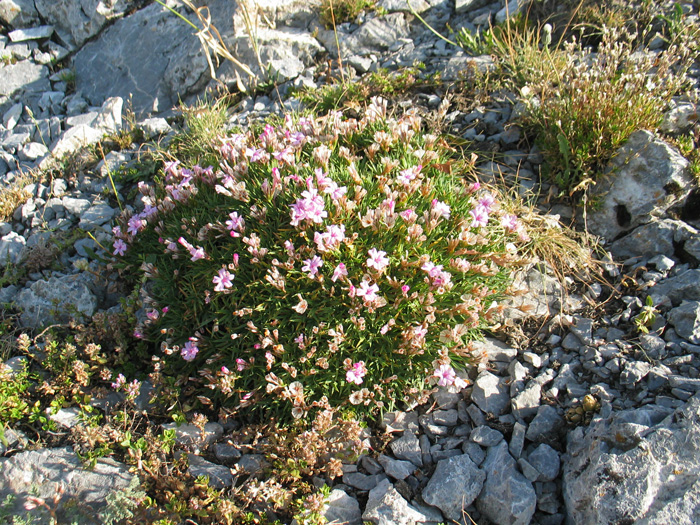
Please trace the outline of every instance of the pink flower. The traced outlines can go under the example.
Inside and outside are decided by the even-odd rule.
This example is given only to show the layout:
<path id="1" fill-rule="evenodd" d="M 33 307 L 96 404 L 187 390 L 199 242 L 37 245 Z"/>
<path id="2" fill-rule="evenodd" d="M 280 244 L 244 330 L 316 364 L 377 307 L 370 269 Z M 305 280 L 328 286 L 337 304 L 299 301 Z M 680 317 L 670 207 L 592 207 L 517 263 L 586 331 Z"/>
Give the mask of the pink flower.
<path id="1" fill-rule="evenodd" d="M 488 225 L 489 215 L 489 211 L 485 208 L 480 205 L 469 211 L 473 219 L 471 225 L 472 228 L 477 227 L 482 227 Z"/>
<path id="2" fill-rule="evenodd" d="M 248 365 L 247 365 L 246 361 L 240 358 L 238 358 L 236 359 L 237 371 L 242 371 L 246 369 Z"/>
<path id="3" fill-rule="evenodd" d="M 199 349 L 196 344 L 196 343 L 190 340 L 182 347 L 181 354 L 182 358 L 186 361 L 192 361 L 196 356 L 199 351 Z"/>
<path id="4" fill-rule="evenodd" d="M 417 217 L 417 215 L 413 209 L 410 208 L 403 211 L 399 214 L 407 223 L 411 224 L 416 221 Z"/>
<path id="5" fill-rule="evenodd" d="M 428 274 L 430 278 L 434 278 L 439 276 L 442 270 L 443 266 L 441 265 L 436 265 L 430 261 L 425 262 L 420 268 Z"/>
<path id="6" fill-rule="evenodd" d="M 369 257 L 366 262 L 368 268 L 375 268 L 379 272 L 383 271 L 387 267 L 389 266 L 389 260 L 386 256 L 386 252 L 382 251 L 379 251 L 375 248 L 371 248 L 368 252 Z"/>
<path id="7" fill-rule="evenodd" d="M 401 290 L 403 295 L 406 296 L 408 295 L 408 291 L 410 290 L 410 286 L 404 284 L 403 286 L 402 284 Z"/>
<path id="8" fill-rule="evenodd" d="M 356 290 L 356 295 L 364 298 L 366 303 L 370 303 L 374 301 L 378 298 L 377 292 L 379 291 L 379 287 L 375 284 L 370 285 L 368 281 L 364 280 Z"/>
<path id="9" fill-rule="evenodd" d="M 129 234 L 134 236 L 143 229 L 145 228 L 146 222 L 138 216 L 134 216 L 129 219 L 128 224 L 128 228 L 127 230 Z"/>
<path id="10" fill-rule="evenodd" d="M 432 205 L 432 212 L 435 216 L 439 217 L 443 217 L 445 219 L 449 219 L 451 211 L 450 206 L 443 202 L 433 198 Z"/>
<path id="11" fill-rule="evenodd" d="M 318 193 L 316 189 L 311 189 L 306 191 L 302 192 L 302 199 L 298 199 L 295 204 L 291 206 L 290 212 L 291 216 L 291 226 L 297 226 L 302 220 L 309 220 L 319 225 L 328 214 L 324 209 L 324 203 L 323 199 Z"/>
<path id="12" fill-rule="evenodd" d="M 245 229 L 245 221 L 243 217 L 238 215 L 235 211 L 229 214 L 230 220 L 226 221 L 226 226 L 230 233 L 232 237 L 239 237 L 240 233 L 244 233 Z"/>
<path id="13" fill-rule="evenodd" d="M 114 382 L 111 384 L 112 388 L 116 390 L 120 388 L 126 383 L 126 379 L 124 375 L 123 374 L 119 374 Z"/>
<path id="14" fill-rule="evenodd" d="M 422 165 L 418 165 L 411 168 L 408 168 L 399 172 L 399 176 L 397 177 L 397 181 L 405 186 L 410 185 L 410 182 L 414 180 L 422 170 Z"/>
<path id="15" fill-rule="evenodd" d="M 331 280 L 334 282 L 348 275 L 348 273 L 346 267 L 343 263 L 339 263 L 334 270 Z"/>
<path id="16" fill-rule="evenodd" d="M 114 250 L 113 255 L 125 256 L 124 255 L 128 247 L 126 243 L 121 239 L 116 239 L 113 244 Z"/>
<path id="17" fill-rule="evenodd" d="M 232 279 L 234 278 L 234 274 L 230 273 L 226 268 L 227 267 L 222 267 L 217 274 L 211 281 L 216 285 L 213 291 L 223 291 L 233 286 Z"/>
<path id="18" fill-rule="evenodd" d="M 206 258 L 206 254 L 203 248 L 198 246 L 196 248 L 182 237 L 181 236 L 178 240 L 179 243 L 188 250 L 191 256 L 191 261 L 195 261 L 197 260 Z"/>
<path id="19" fill-rule="evenodd" d="M 491 207 L 495 204 L 495 200 L 493 196 L 489 193 L 487 193 L 483 195 L 483 197 L 478 201 L 478 205 L 483 207 L 484 208 L 489 212 L 491 211 Z"/>
<path id="20" fill-rule="evenodd" d="M 438 383 L 436 383 L 440 386 L 449 386 L 455 383 L 456 374 L 453 368 L 449 365 L 444 364 L 441 365 L 434 371 L 433 376 L 439 378 Z"/>
<path id="21" fill-rule="evenodd" d="M 366 375 L 367 371 L 365 367 L 364 361 L 360 361 L 353 364 L 351 369 L 346 372 L 346 380 L 351 383 L 359 385 L 363 382 L 363 377 Z"/>
<path id="22" fill-rule="evenodd" d="M 308 272 L 310 278 L 312 278 L 318 273 L 318 269 L 323 265 L 322 259 L 318 256 L 314 256 L 313 258 L 304 260 L 303 262 L 302 271 Z"/>
<path id="23" fill-rule="evenodd" d="M 517 230 L 518 226 L 517 216 L 513 214 L 505 214 L 501 219 L 501 224 L 507 232 L 513 232 Z"/>

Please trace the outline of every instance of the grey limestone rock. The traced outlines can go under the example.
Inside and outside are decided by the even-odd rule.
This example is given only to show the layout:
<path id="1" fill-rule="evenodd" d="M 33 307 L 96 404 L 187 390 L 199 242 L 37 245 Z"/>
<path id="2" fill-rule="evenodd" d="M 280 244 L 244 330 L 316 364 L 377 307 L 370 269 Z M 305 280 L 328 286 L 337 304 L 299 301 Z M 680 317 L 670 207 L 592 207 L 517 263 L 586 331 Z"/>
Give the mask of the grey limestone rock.
<path id="1" fill-rule="evenodd" d="M 650 289 L 649 293 L 654 300 L 654 304 L 658 304 L 663 296 L 668 297 L 673 305 L 677 306 L 684 300 L 700 301 L 700 269 L 690 269 L 675 276 L 661 281 Z"/>
<path id="2" fill-rule="evenodd" d="M 20 91 L 27 93 L 41 93 L 50 90 L 50 83 L 48 79 L 49 69 L 45 66 L 36 64 L 28 60 L 23 60 L 13 64 L 0 65 L 0 95 L 11 96 Z"/>
<path id="3" fill-rule="evenodd" d="M 409 37 L 409 27 L 404 13 L 393 13 L 382 17 L 377 17 L 369 19 L 353 33 L 349 35 L 339 35 L 340 47 L 342 56 L 358 55 L 362 56 L 386 50 L 401 38 Z M 329 53 L 335 57 L 338 53 L 332 31 L 329 36 L 328 42 L 324 42 Z"/>
<path id="4" fill-rule="evenodd" d="M 138 123 L 139 128 L 143 131 L 145 140 L 149 140 L 159 135 L 163 135 L 169 133 L 172 129 L 171 127 L 165 119 L 161 117 L 147 118 Z"/>
<path id="5" fill-rule="evenodd" d="M 528 457 L 528 462 L 540 473 L 536 481 L 552 481 L 558 476 L 560 468 L 560 458 L 559 453 L 547 444 L 540 444 L 537 448 L 530 453 Z"/>
<path id="6" fill-rule="evenodd" d="M 469 438 L 471 441 L 485 447 L 490 447 L 494 446 L 503 440 L 503 433 L 484 425 L 473 428 Z"/>
<path id="7" fill-rule="evenodd" d="M 529 382 L 525 389 L 511 400 L 512 412 L 515 417 L 522 418 L 526 418 L 535 415 L 540 405 L 540 401 L 542 386 L 533 380 Z"/>
<path id="8" fill-rule="evenodd" d="M 412 474 L 416 470 L 416 466 L 410 461 L 397 460 L 383 454 L 378 457 L 378 461 L 382 466 L 387 475 L 395 479 L 403 480 Z"/>
<path id="9" fill-rule="evenodd" d="M 634 385 L 643 379 L 647 374 L 651 368 L 651 364 L 641 361 L 628 361 L 625 365 L 624 369 L 620 375 L 620 380 L 621 384 L 630 386 Z"/>
<path id="10" fill-rule="evenodd" d="M 244 472 L 255 476 L 261 474 L 268 464 L 265 459 L 265 456 L 261 454 L 245 454 L 240 459 L 237 464 Z"/>
<path id="11" fill-rule="evenodd" d="M 502 303 L 506 308 L 506 319 L 513 321 L 532 317 L 539 318 L 553 313 L 563 297 L 563 291 L 561 285 L 551 273 L 540 265 L 527 268 L 516 274 L 512 285 L 514 289 L 522 290 L 524 294 L 506 298 Z"/>
<path id="12" fill-rule="evenodd" d="M 564 483 L 563 492 L 569 523 L 669 523 L 694 524 L 700 513 L 700 398 L 696 394 L 681 407 L 671 413 L 650 407 L 618 413 L 596 421 L 587 429 L 579 427 L 568 436 L 567 454 L 563 458 Z M 625 416 L 624 424 L 641 426 L 644 430 L 631 441 L 619 435 L 622 427 L 617 421 Z"/>
<path id="13" fill-rule="evenodd" d="M 334 489 L 325 504 L 321 513 L 326 519 L 328 523 L 340 525 L 362 525 L 362 513 L 358 501 L 347 493 L 339 489 Z"/>
<path id="14" fill-rule="evenodd" d="M 52 146 L 51 151 L 54 156 L 59 158 L 67 154 L 71 154 L 82 147 L 97 143 L 101 140 L 104 134 L 103 132 L 85 124 L 80 124 L 66 130 L 61 135 L 56 143 Z"/>
<path id="15" fill-rule="evenodd" d="M 31 27 L 35 25 L 39 22 L 37 11 L 33 0 L 0 0 L 0 20 L 9 26 L 14 28 Z"/>
<path id="16" fill-rule="evenodd" d="M 403 436 L 393 441 L 389 445 L 393 453 L 397 458 L 408 461 L 419 467 L 423 465 L 422 459 L 422 455 L 418 438 L 411 432 L 405 432 Z"/>
<path id="17" fill-rule="evenodd" d="M 410 505 L 399 493 L 387 479 L 380 481 L 369 493 L 368 499 L 362 519 L 376 525 L 387 525 L 391 524 L 400 525 L 412 525 L 427 521 L 426 516 Z"/>
<path id="18" fill-rule="evenodd" d="M 21 42 L 29 40 L 34 40 L 47 39 L 53 34 L 54 30 L 53 26 L 49 25 L 44 25 L 42 26 L 38 26 L 25 29 L 17 29 L 8 33 L 8 36 L 12 42 Z"/>
<path id="19" fill-rule="evenodd" d="M 77 89 L 93 104 L 101 104 L 107 94 L 128 99 L 131 93 L 133 109 L 137 114 L 167 110 L 177 103 L 178 96 L 185 97 L 203 87 L 209 79 L 209 67 L 200 43 L 181 21 L 161 5 L 155 3 L 117 21 L 101 33 L 98 38 L 85 44 L 74 56 Z M 223 0 L 217 0 L 208 3 L 213 23 L 223 31 L 222 37 L 227 39 L 230 35 L 232 17 L 236 7 L 236 3 Z"/>
<path id="20" fill-rule="evenodd" d="M 87 231 L 92 231 L 109 222 L 118 212 L 105 203 L 96 203 L 86 210 L 80 217 L 79 227 Z"/>
<path id="21" fill-rule="evenodd" d="M 476 500 L 477 509 L 490 520 L 495 523 L 517 525 L 528 525 L 536 509 L 536 493 L 531 483 L 517 470 L 516 462 L 509 453 L 507 443 L 504 441 L 488 450 L 487 457 L 482 467 L 486 474 L 486 480 L 481 493 Z"/>
<path id="22" fill-rule="evenodd" d="M 529 441 L 539 442 L 548 439 L 555 438 L 559 432 L 564 428 L 564 420 L 553 406 L 549 405 L 543 405 L 538 408 L 536 415 L 530 423 L 527 429 L 526 436 Z"/>
<path id="23" fill-rule="evenodd" d="M 689 103 L 681 103 L 667 111 L 660 126 L 660 130 L 666 133 L 682 133 L 687 132 L 698 119 L 697 105 Z"/>
<path id="24" fill-rule="evenodd" d="M 468 454 L 461 454 L 438 462 L 436 469 L 422 493 L 423 499 L 426 503 L 438 507 L 447 518 L 457 521 L 462 519 L 464 509 L 471 505 L 482 489 L 486 475 L 470 458 Z"/>
<path id="25" fill-rule="evenodd" d="M 98 34 L 110 18 L 123 14 L 128 7 L 128 2 L 124 0 L 110 0 L 106 1 L 96 0 L 35 0 L 36 8 L 43 19 L 57 26 L 61 32 L 61 36 L 67 39 L 71 45 L 80 46 L 88 39 Z"/>
<path id="26" fill-rule="evenodd" d="M 496 415 L 503 415 L 510 405 L 510 397 L 507 386 L 504 380 L 493 374 L 487 371 L 480 373 L 474 383 L 471 399 L 482 411 Z"/>
<path id="27" fill-rule="evenodd" d="M 623 259 L 640 256 L 643 257 L 652 257 L 658 254 L 674 254 L 675 249 L 674 244 L 674 236 L 679 225 L 680 221 L 668 219 L 658 220 L 655 219 L 636 228 L 628 234 L 612 243 L 610 247 L 610 251 L 616 258 Z"/>
<path id="28" fill-rule="evenodd" d="M 84 469 L 77 455 L 70 448 L 59 448 L 21 452 L 9 458 L 0 458 L 0 499 L 4 499 L 9 494 L 13 494 L 17 497 L 8 515 L 22 516 L 33 515 L 37 523 L 49 523 L 49 518 L 42 507 L 27 512 L 24 508 L 28 496 L 36 496 L 51 502 L 59 486 L 63 486 L 64 493 L 58 504 L 58 519 L 69 523 L 68 511 L 78 511 L 80 515 L 79 523 L 90 524 L 104 523 L 98 514 L 106 505 L 106 498 L 109 493 L 125 489 L 133 478 L 126 466 L 110 458 L 100 458 L 92 469 Z"/>
<path id="29" fill-rule="evenodd" d="M 632 134 L 626 144 L 622 146 L 611 162 L 607 175 L 599 180 L 591 193 L 591 197 L 600 200 L 600 206 L 588 213 L 588 230 L 609 240 L 615 239 L 619 234 L 663 215 L 670 206 L 681 201 L 689 194 L 693 177 L 687 172 L 688 162 L 677 150 L 647 131 L 642 130 Z"/>
<path id="30" fill-rule="evenodd" d="M 678 335 L 686 339 L 693 344 L 700 344 L 700 301 L 683 301 L 680 306 L 673 308 L 668 315 L 669 322 L 673 325 L 675 330 Z"/>
<path id="31" fill-rule="evenodd" d="M 233 483 L 233 475 L 230 468 L 210 462 L 195 454 L 187 454 L 189 465 L 188 471 L 193 477 L 204 476 L 208 477 L 210 486 L 221 489 L 222 488 L 231 487 Z"/>
<path id="32" fill-rule="evenodd" d="M 24 237 L 15 232 L 11 232 L 1 237 L 0 240 L 0 268 L 7 266 L 7 264 L 18 264 L 21 260 L 23 250 L 26 244 L 26 241 Z"/>

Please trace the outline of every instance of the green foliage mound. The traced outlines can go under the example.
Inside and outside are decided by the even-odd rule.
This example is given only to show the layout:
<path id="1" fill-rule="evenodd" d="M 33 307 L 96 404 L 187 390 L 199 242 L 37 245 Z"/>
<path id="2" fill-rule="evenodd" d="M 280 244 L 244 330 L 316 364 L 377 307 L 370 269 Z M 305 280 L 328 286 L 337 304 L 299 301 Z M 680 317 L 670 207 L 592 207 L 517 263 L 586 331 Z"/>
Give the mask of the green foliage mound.
<path id="1" fill-rule="evenodd" d="M 145 315 L 135 334 L 154 344 L 156 368 L 160 376 L 177 378 L 177 384 L 205 405 L 296 419 L 332 407 L 361 416 L 373 416 L 396 403 L 423 399 L 435 387 L 459 388 L 466 385 L 464 369 L 474 358 L 470 344 L 499 309 L 497 302 L 508 283 L 509 266 L 518 258 L 516 244 L 527 239 L 521 224 L 487 191 L 464 179 L 440 139 L 422 130 L 420 119 L 412 112 L 396 120 L 386 116 L 386 101 L 374 98 L 361 119 L 346 119 L 338 112 L 316 120 L 287 117 L 283 125 L 222 138 L 216 166 L 181 166 L 177 161 L 167 165 L 162 186 L 140 185 L 145 208 L 137 214 L 125 215 L 115 231 L 114 251 L 123 268 L 133 270 L 139 278 Z"/>

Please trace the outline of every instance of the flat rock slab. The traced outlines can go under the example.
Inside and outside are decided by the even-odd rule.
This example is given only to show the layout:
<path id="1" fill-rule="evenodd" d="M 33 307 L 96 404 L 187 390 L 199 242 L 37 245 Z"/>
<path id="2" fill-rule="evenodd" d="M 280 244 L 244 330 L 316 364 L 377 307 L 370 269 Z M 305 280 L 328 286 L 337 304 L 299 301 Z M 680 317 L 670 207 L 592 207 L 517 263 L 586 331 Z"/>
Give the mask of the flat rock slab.
<path id="1" fill-rule="evenodd" d="M 568 436 L 567 454 L 563 456 L 564 481 L 563 492 L 569 523 L 654 523 L 695 524 L 700 513 L 700 395 L 696 394 L 674 412 L 654 405 L 615 413 L 607 418 L 594 421 L 587 430 L 580 426 Z"/>
<path id="2" fill-rule="evenodd" d="M 191 28 L 165 8 L 155 3 L 115 22 L 95 40 L 84 45 L 74 58 L 77 89 L 93 104 L 101 104 L 107 95 L 119 96 L 125 99 L 132 95 L 133 110 L 138 114 L 169 109 L 178 102 L 178 96 L 184 97 L 198 90 L 209 80 L 209 67 L 199 41 L 194 35 Z M 224 0 L 215 0 L 208 3 L 213 24 L 227 37 L 232 25 L 232 19 L 237 3 Z"/>
<path id="3" fill-rule="evenodd" d="M 439 461 L 436 470 L 422 493 L 423 498 L 426 503 L 437 507 L 451 520 L 458 521 L 463 518 L 463 510 L 468 507 L 481 492 L 486 475 L 470 458 L 467 454 L 463 454 Z"/>
<path id="4" fill-rule="evenodd" d="M 21 90 L 25 92 L 41 93 L 50 90 L 49 71 L 46 66 L 39 65 L 27 60 L 23 60 L 14 64 L 0 65 L 0 95 L 11 96 Z"/>
<path id="5" fill-rule="evenodd" d="M 40 497 L 50 503 L 61 485 L 65 491 L 58 504 L 58 518 L 63 523 L 75 523 L 66 516 L 77 512 L 80 518 L 77 522 L 83 524 L 104 523 L 98 514 L 106 505 L 107 494 L 125 489 L 133 478 L 126 466 L 109 458 L 100 458 L 93 469 L 87 470 L 83 468 L 78 457 L 71 449 L 67 448 L 45 449 L 18 453 L 9 458 L 0 458 L 0 500 L 4 500 L 10 494 L 16 496 L 13 507 L 9 512 L 9 516 L 32 516 L 36 520 L 32 523 L 49 523 L 49 517 L 42 507 L 27 512 L 24 507 L 28 496 Z"/>

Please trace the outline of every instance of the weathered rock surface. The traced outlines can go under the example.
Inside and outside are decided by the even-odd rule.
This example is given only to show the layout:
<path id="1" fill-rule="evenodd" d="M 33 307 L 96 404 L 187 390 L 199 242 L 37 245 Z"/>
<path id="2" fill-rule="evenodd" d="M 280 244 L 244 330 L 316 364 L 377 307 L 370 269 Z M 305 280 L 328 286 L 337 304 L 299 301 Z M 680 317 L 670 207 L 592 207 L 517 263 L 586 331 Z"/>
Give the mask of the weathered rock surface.
<path id="1" fill-rule="evenodd" d="M 117 21 L 107 29 L 95 40 L 84 45 L 74 58 L 77 89 L 94 104 L 101 104 L 105 93 L 128 99 L 131 93 L 134 112 L 167 111 L 178 102 L 178 95 L 185 97 L 203 86 L 209 79 L 209 67 L 198 39 L 193 35 L 190 27 L 159 4 L 153 4 Z M 222 0 L 209 1 L 210 12 L 213 20 L 220 28 L 225 36 L 236 7 L 235 3 Z"/>
<path id="2" fill-rule="evenodd" d="M 97 299 L 87 286 L 73 275 L 69 275 L 61 277 L 52 277 L 48 280 L 39 280 L 23 290 L 17 295 L 16 302 L 22 313 L 20 318 L 23 325 L 27 327 L 37 328 L 54 323 L 63 323 L 77 316 L 92 316 L 97 306 Z"/>
<path id="3" fill-rule="evenodd" d="M 488 450 L 487 457 L 482 467 L 486 474 L 486 479 L 482 491 L 476 501 L 477 509 L 494 523 L 518 525 L 528 525 L 536 509 L 536 493 L 531 483 L 517 470 L 516 463 L 509 452 L 507 443 L 504 441 Z"/>
<path id="4" fill-rule="evenodd" d="M 654 217 L 662 216 L 670 206 L 683 200 L 690 192 L 693 177 L 687 172 L 688 162 L 677 150 L 647 131 L 639 131 L 632 134 L 626 144 L 620 148 L 610 165 L 608 174 L 597 182 L 591 191 L 591 198 L 599 200 L 600 205 L 588 213 L 588 227 L 591 232 L 612 241 L 621 233 L 648 222 Z"/>
<path id="5" fill-rule="evenodd" d="M 572 523 L 670 523 L 695 524 L 700 513 L 700 396 L 696 395 L 666 418 L 658 420 L 668 413 L 660 410 L 654 413 L 648 408 L 621 412 L 595 422 L 586 430 L 580 426 L 568 436 L 567 453 L 564 457 L 564 496 L 568 520 Z"/>
<path id="6" fill-rule="evenodd" d="M 14 494 L 16 498 L 9 515 L 22 516 L 32 515 L 42 523 L 48 523 L 48 516 L 42 507 L 29 511 L 25 510 L 25 504 L 28 496 L 40 497 L 50 503 L 61 486 L 64 492 L 58 503 L 58 517 L 69 522 L 66 511 L 77 512 L 80 517 L 80 523 L 91 524 L 103 523 L 98 514 L 104 508 L 107 495 L 112 492 L 122 490 L 128 486 L 133 476 L 125 465 L 121 464 L 110 458 L 100 458 L 93 469 L 89 470 L 83 468 L 77 455 L 70 448 L 59 448 L 24 452 L 19 453 L 9 458 L 0 458 L 0 499 L 4 500 L 7 495 Z"/>
<path id="7" fill-rule="evenodd" d="M 457 521 L 461 520 L 463 516 L 463 510 L 469 506 L 479 494 L 483 486 L 486 475 L 470 458 L 467 454 L 463 454 L 439 461 L 436 469 L 428 484 L 423 491 L 422 495 L 425 502 L 439 508 L 445 516 L 452 520 Z"/>

